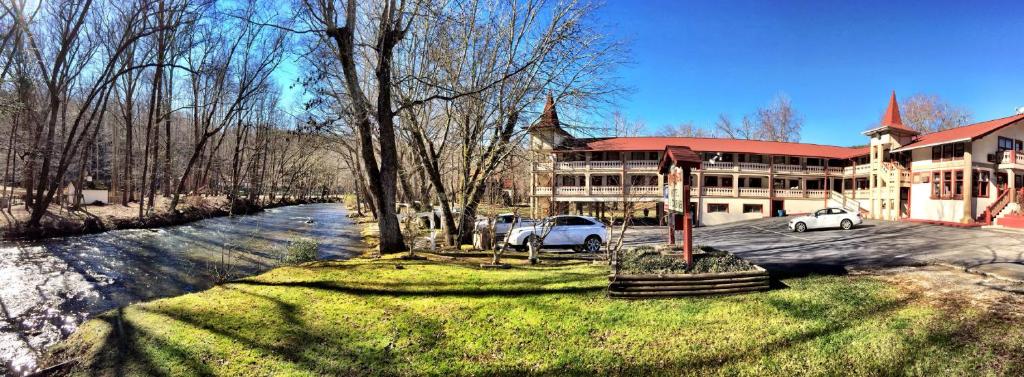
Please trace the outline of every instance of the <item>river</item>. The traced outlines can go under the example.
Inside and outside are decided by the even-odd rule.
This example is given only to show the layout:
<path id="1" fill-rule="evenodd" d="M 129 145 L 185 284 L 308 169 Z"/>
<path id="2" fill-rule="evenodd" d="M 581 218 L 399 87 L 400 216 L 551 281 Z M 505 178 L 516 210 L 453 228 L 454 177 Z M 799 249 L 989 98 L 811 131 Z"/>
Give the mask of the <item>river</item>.
<path id="1" fill-rule="evenodd" d="M 361 252 L 360 231 L 346 216 L 346 211 L 341 204 L 309 204 L 270 209 L 256 215 L 207 219 L 180 226 L 146 230 L 118 230 L 92 235 L 59 238 L 24 243 L 0 242 L 0 375 L 18 375 L 37 369 L 36 361 L 45 349 L 74 332 L 81 323 L 96 314 L 132 303 L 207 289 L 224 276 L 235 278 L 253 275 L 274 267 L 290 241 L 299 238 L 316 239 L 320 244 L 319 255 L 323 259 L 346 259 Z"/>

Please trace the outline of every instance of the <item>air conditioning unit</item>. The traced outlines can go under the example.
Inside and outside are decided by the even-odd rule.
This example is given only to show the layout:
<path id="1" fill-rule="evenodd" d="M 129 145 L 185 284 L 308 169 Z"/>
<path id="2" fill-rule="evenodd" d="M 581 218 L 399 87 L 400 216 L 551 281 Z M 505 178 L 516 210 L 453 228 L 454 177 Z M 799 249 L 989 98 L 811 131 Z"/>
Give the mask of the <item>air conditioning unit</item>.
<path id="1" fill-rule="evenodd" d="M 994 163 L 998 162 L 996 156 L 996 154 L 991 154 L 991 153 L 987 155 L 987 161 L 991 163 Z"/>

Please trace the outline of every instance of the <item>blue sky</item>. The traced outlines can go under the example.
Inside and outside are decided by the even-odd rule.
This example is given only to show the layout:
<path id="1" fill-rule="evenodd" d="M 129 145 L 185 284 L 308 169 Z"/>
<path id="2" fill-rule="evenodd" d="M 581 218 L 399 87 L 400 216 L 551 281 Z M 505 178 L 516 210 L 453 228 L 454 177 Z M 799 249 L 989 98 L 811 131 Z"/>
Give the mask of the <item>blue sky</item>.
<path id="1" fill-rule="evenodd" d="M 734 120 L 770 102 L 777 93 L 785 93 L 806 119 L 801 141 L 841 145 L 864 144 L 865 138 L 858 133 L 880 118 L 892 89 L 901 99 L 915 93 L 933 94 L 970 111 L 977 122 L 1012 114 L 1015 107 L 1024 106 L 1024 2 L 772 1 L 709 1 L 705 2 L 609 0 L 599 14 L 601 23 L 610 25 L 609 32 L 630 42 L 632 63 L 619 71 L 622 83 L 633 90 L 620 104 L 620 110 L 630 118 L 644 120 L 651 132 L 666 124 L 691 121 L 699 126 L 711 128 L 719 113 L 728 113 Z"/>

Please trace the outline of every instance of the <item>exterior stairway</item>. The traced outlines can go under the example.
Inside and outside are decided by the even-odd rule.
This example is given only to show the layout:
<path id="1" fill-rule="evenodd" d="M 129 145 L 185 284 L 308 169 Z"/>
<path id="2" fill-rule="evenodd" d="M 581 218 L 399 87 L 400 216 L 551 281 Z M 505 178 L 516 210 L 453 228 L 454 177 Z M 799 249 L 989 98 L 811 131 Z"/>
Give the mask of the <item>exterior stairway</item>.
<path id="1" fill-rule="evenodd" d="M 861 204 L 859 201 L 848 197 L 840 192 L 830 191 L 829 196 L 829 205 L 839 207 L 851 212 L 855 212 L 863 214 L 868 212 Z"/>

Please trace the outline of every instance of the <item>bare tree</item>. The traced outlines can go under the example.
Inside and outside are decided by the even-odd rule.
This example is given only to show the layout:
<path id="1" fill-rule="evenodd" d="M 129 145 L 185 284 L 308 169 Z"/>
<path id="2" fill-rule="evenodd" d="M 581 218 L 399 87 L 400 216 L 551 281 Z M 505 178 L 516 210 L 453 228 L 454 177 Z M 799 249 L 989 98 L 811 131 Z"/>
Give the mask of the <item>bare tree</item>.
<path id="1" fill-rule="evenodd" d="M 952 105 L 936 95 L 918 93 L 904 99 L 900 105 L 901 118 L 907 126 L 922 133 L 929 133 L 967 125 L 971 119 L 971 113 L 964 108 Z"/>
<path id="2" fill-rule="evenodd" d="M 659 136 L 674 137 L 696 137 L 705 138 L 714 137 L 714 132 L 697 126 L 691 122 L 684 122 L 673 125 L 669 124 L 662 127 L 657 133 Z"/>
<path id="3" fill-rule="evenodd" d="M 716 130 L 722 135 L 729 138 L 740 139 L 794 142 L 800 140 L 800 134 L 803 124 L 803 117 L 793 107 L 790 99 L 782 93 L 775 97 L 770 105 L 758 109 L 753 113 L 743 117 L 739 125 L 735 125 L 727 115 L 723 114 L 719 115 L 719 119 L 716 123 Z"/>

